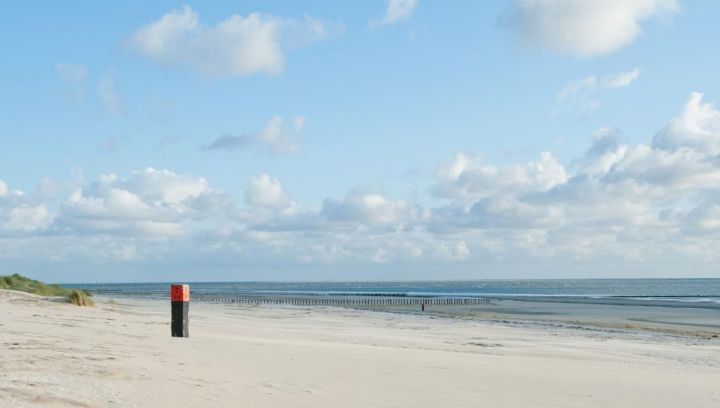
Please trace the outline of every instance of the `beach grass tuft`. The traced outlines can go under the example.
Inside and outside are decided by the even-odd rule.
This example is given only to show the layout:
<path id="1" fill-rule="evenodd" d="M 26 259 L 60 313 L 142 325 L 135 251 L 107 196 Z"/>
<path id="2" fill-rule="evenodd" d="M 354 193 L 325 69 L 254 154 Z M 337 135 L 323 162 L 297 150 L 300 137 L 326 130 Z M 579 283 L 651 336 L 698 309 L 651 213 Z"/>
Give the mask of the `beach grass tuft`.
<path id="1" fill-rule="evenodd" d="M 89 292 L 82 290 L 72 290 L 70 294 L 67 297 L 68 301 L 72 304 L 79 306 L 94 306 L 94 303 L 90 297 Z"/>
<path id="2" fill-rule="evenodd" d="M 70 303 L 80 306 L 93 306 L 94 304 L 90 297 L 92 296 L 87 290 L 73 289 L 65 288 L 55 284 L 48 284 L 22 276 L 18 274 L 14 274 L 9 276 L 0 276 L 0 289 L 12 290 L 25 292 L 42 296 L 59 297 L 63 297 Z"/>

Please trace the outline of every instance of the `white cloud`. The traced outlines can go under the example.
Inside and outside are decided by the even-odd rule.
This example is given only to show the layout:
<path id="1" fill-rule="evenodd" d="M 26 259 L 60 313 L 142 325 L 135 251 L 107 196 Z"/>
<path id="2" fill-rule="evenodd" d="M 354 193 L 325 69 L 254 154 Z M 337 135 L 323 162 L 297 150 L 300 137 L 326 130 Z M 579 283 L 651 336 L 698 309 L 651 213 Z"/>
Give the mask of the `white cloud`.
<path id="1" fill-rule="evenodd" d="M 135 173 L 132 179 L 125 181 L 118 181 L 117 176 L 112 175 L 107 180 L 111 182 L 117 182 L 136 192 L 146 200 L 165 203 L 170 206 L 176 209 L 182 209 L 182 205 L 212 191 L 205 179 L 199 177 L 179 175 L 169 170 L 157 170 L 153 168 L 148 168 L 143 171 Z"/>
<path id="2" fill-rule="evenodd" d="M 168 170 L 159 170 L 148 168 L 143 171 L 134 173 L 130 179 L 122 179 L 114 174 L 103 176 L 97 181 L 74 191 L 66 198 L 59 209 L 59 216 L 54 227 L 63 232 L 98 233 L 145 237 L 170 237 L 184 235 L 187 225 L 209 219 L 227 208 L 228 200 L 224 195 L 210 188 L 204 179 L 190 176 L 182 176 Z"/>
<path id="3" fill-rule="evenodd" d="M 272 154 L 287 154 L 297 151 L 300 147 L 302 134 L 306 119 L 300 116 L 293 118 L 292 123 L 290 127 L 286 126 L 285 121 L 281 116 L 274 116 L 265 126 L 265 127 L 256 133 L 243 135 L 234 135 L 226 134 L 216 139 L 205 148 L 209 150 L 221 150 L 225 151 L 246 150 L 258 147 Z"/>
<path id="4" fill-rule="evenodd" d="M 467 246 L 466 242 L 463 240 L 461 240 L 451 245 L 443 242 L 440 247 L 442 251 L 445 258 L 450 260 L 457 261 L 462 261 L 467 259 L 470 255 L 470 251 Z"/>
<path id="5" fill-rule="evenodd" d="M 27 195 L 21 191 L 9 191 L 5 182 L 0 179 L 0 236 L 11 233 L 27 233 L 37 231 L 41 231 L 49 226 L 52 221 L 53 217 L 45 204 L 37 201 L 34 197 Z"/>
<path id="6" fill-rule="evenodd" d="M 273 178 L 266 174 L 262 174 L 252 178 L 245 192 L 245 200 L 247 204 L 253 207 L 258 207 L 281 208 L 287 207 L 290 201 L 286 196 L 281 183 L 278 179 Z"/>
<path id="7" fill-rule="evenodd" d="M 710 104 L 702 103 L 703 94 L 695 92 L 691 95 L 684 108 L 683 112 L 679 117 L 675 118 L 653 138 L 653 147 L 666 150 L 674 150 L 684 147 L 698 149 L 713 154 L 720 154 L 720 113 Z"/>
<path id="8" fill-rule="evenodd" d="M 52 219 L 47 208 L 43 205 L 21 205 L 9 210 L 5 215 L 5 219 L 3 220 L 4 228 L 7 229 L 17 231 L 34 231 L 43 229 L 49 225 Z"/>
<path id="9" fill-rule="evenodd" d="M 63 232 L 72 232 L 86 234 L 102 233 L 120 236 L 168 237 L 182 234 L 182 226 L 174 220 L 169 212 L 145 202 L 133 192 L 117 188 L 107 187 L 97 191 L 87 193 L 79 189 L 66 199 L 62 206 L 57 225 Z"/>
<path id="10" fill-rule="evenodd" d="M 381 19 L 371 22 L 371 24 L 393 24 L 404 19 L 409 18 L 412 13 L 418 4 L 418 0 L 386 0 L 386 8 L 384 16 Z"/>
<path id="11" fill-rule="evenodd" d="M 599 103 L 596 98 L 599 92 L 604 90 L 624 88 L 628 86 L 638 78 L 640 74 L 640 70 L 636 68 L 630 71 L 604 75 L 599 77 L 594 75 L 589 76 L 571 81 L 562 88 L 557 94 L 558 110 L 561 110 L 563 106 L 577 106 L 581 108 L 594 109 L 598 107 Z"/>
<path id="12" fill-rule="evenodd" d="M 421 208 L 402 201 L 393 201 L 379 194 L 367 192 L 357 189 L 347 194 L 345 198 L 341 201 L 334 199 L 325 199 L 320 214 L 327 220 L 332 222 L 372 225 L 384 225 L 399 226 L 416 221 L 422 218 L 424 214 Z"/>
<path id="13" fill-rule="evenodd" d="M 188 66 L 206 75 L 215 76 L 235 76 L 259 73 L 277 74 L 282 71 L 285 63 L 285 52 L 288 48 L 306 45 L 332 35 L 334 31 L 318 20 L 310 18 L 298 20 L 257 13 L 252 13 L 246 16 L 233 15 L 215 25 L 205 25 L 201 23 L 197 14 L 192 8 L 186 6 L 181 9 L 170 11 L 159 19 L 137 30 L 127 41 L 128 47 L 133 51 L 163 65 Z"/>
<path id="14" fill-rule="evenodd" d="M 116 261 L 121 262 L 127 262 L 136 260 L 139 258 L 137 246 L 133 245 L 119 245 L 119 246 L 111 248 L 108 253 L 111 258 Z"/>
<path id="15" fill-rule="evenodd" d="M 505 166 L 497 166 L 488 163 L 480 157 L 471 157 L 465 154 L 457 154 L 451 162 L 439 166 L 436 172 L 438 183 L 435 187 L 435 193 L 441 197 L 457 199 L 476 199 L 502 195 L 546 191 L 567 180 L 567 175 L 565 169 L 551 153 L 543 151 L 538 160 L 522 164 L 517 164 Z"/>
<path id="16" fill-rule="evenodd" d="M 299 149 L 300 143 L 299 139 L 305 123 L 305 119 L 301 117 L 294 118 L 292 128 L 289 132 L 285 130 L 284 121 L 281 117 L 275 116 L 269 122 L 256 136 L 259 142 L 269 148 L 272 153 L 287 153 L 295 151 Z"/>
<path id="17" fill-rule="evenodd" d="M 607 88 L 621 88 L 625 87 L 629 85 L 639 77 L 639 69 L 636 69 L 626 72 L 614 74 L 609 74 L 602 77 L 599 82 L 600 85 Z"/>
<path id="18" fill-rule="evenodd" d="M 511 9 L 503 18 L 504 22 L 515 31 L 521 41 L 530 46 L 543 48 L 556 52 L 581 56 L 603 55 L 621 49 L 634 41 L 642 32 L 641 23 L 646 20 L 672 16 L 680 10 L 677 0 L 514 0 Z"/>

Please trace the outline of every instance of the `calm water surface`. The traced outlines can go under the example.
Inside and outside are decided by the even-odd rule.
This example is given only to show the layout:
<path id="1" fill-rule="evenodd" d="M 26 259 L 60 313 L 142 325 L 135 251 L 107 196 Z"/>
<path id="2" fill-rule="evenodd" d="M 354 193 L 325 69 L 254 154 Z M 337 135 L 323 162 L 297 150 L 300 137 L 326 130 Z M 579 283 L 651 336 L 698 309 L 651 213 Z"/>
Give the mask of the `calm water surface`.
<path id="1" fill-rule="evenodd" d="M 434 296 L 505 296 L 602 297 L 621 297 L 680 301 L 687 302 L 720 302 L 720 279 L 587 279 L 569 280 L 505 280 L 406 282 L 189 282 L 194 296 L 230 297 L 245 294 L 315 294 L 319 295 L 343 293 L 352 294 L 396 294 Z M 169 283 L 113 283 L 109 284 L 73 284 L 68 286 L 87 289 L 96 294 L 110 296 L 152 298 L 163 298 L 168 296 Z"/>

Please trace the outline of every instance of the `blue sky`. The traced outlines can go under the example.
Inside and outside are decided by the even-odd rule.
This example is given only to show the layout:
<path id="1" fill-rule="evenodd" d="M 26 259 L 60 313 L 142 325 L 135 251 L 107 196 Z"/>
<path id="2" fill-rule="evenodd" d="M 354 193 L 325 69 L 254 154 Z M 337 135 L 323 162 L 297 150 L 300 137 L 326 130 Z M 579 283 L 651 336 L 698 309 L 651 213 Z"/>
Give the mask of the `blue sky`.
<path id="1" fill-rule="evenodd" d="M 709 1 L 642 0 L 616 1 L 542 0 L 475 1 L 381 0 L 360 2 L 296 1 L 61 3 L 11 2 L 0 16 L 0 86 L 0 273 L 22 272 L 53 281 L 349 279 L 401 279 L 569 277 L 716 276 L 718 210 L 720 117 L 713 104 L 719 99 L 717 40 L 720 3 Z"/>

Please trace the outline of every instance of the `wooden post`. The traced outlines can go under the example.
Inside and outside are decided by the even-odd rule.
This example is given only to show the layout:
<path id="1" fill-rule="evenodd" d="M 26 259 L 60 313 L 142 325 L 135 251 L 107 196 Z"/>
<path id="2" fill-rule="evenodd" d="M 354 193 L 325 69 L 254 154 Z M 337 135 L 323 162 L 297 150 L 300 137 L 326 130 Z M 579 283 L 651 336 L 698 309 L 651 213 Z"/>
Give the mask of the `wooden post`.
<path id="1" fill-rule="evenodd" d="M 170 291 L 171 301 L 171 333 L 172 337 L 189 337 L 188 320 L 190 293 L 189 285 L 171 285 Z"/>

